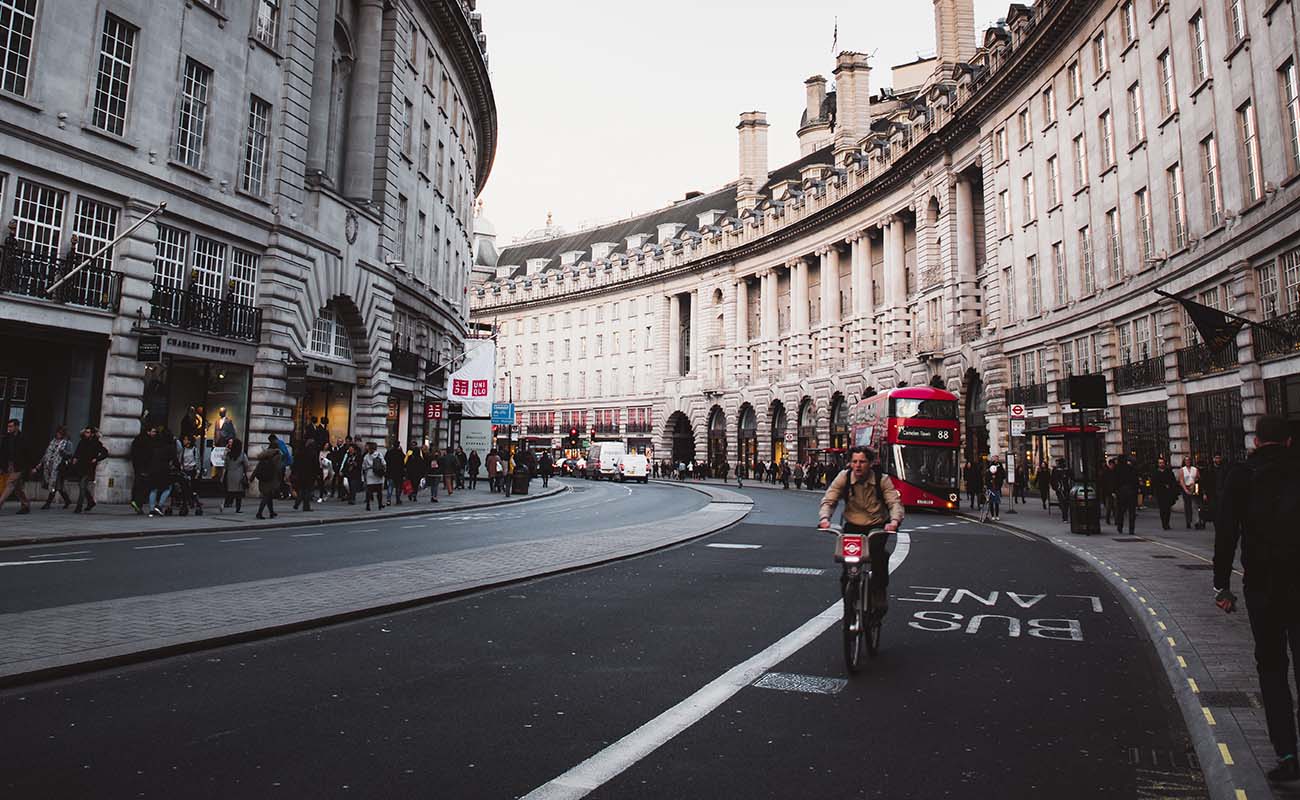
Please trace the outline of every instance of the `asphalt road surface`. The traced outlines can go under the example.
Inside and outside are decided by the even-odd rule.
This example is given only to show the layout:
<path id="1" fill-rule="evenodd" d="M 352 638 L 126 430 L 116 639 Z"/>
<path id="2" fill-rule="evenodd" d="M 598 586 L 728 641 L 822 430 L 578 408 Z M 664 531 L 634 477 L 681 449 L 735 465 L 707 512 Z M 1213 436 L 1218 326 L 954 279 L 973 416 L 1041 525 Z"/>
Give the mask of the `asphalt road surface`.
<path id="1" fill-rule="evenodd" d="M 955 518 L 917 514 L 907 520 L 907 555 L 893 574 L 882 654 L 846 681 L 834 605 L 839 591 L 830 538 L 811 532 L 815 497 L 754 489 L 755 511 L 741 524 L 694 542 L 601 567 L 510 586 L 371 619 L 0 693 L 4 797 L 315 798 L 508 798 L 524 796 L 555 780 L 586 787 L 549 796 L 608 798 L 1074 798 L 1203 797 L 1189 738 L 1153 651 L 1107 583 L 1078 561 L 1043 542 Z M 795 630 L 805 633 L 806 644 L 772 648 Z M 636 501 L 637 489 L 610 507 Z"/>

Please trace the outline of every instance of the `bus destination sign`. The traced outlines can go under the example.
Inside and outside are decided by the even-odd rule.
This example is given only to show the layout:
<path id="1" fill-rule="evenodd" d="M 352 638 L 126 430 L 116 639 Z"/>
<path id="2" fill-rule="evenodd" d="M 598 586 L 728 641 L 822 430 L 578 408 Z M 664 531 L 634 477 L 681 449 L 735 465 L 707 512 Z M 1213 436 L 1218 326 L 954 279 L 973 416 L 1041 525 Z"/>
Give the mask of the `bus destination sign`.
<path id="1" fill-rule="evenodd" d="M 926 442 L 932 442 L 942 444 L 949 444 L 954 443 L 953 431 L 946 428 L 909 426 L 903 425 L 898 428 L 896 436 L 899 441 Z"/>

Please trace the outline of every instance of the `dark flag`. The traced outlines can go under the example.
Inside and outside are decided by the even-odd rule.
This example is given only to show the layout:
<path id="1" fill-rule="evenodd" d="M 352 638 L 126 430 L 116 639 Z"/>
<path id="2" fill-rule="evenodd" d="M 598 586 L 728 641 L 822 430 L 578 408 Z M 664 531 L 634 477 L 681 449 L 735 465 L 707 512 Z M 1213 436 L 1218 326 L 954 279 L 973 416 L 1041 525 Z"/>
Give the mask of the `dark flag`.
<path id="1" fill-rule="evenodd" d="M 1160 294 L 1178 301 L 1182 306 L 1195 326 L 1200 336 L 1211 351 L 1219 351 L 1231 343 L 1246 322 L 1244 319 L 1194 301 L 1156 290 Z"/>

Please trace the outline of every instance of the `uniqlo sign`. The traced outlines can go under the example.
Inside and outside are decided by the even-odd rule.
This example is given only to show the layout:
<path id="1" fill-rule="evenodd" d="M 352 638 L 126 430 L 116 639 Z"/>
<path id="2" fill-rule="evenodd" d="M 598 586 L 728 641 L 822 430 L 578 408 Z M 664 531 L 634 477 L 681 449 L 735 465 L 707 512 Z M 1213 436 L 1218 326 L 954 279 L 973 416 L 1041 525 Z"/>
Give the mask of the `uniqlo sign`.
<path id="1" fill-rule="evenodd" d="M 452 396 L 457 397 L 462 397 L 469 396 L 469 381 L 464 379 L 454 379 L 452 382 Z"/>
<path id="2" fill-rule="evenodd" d="M 441 420 L 443 417 L 443 407 L 442 403 L 429 402 L 431 403 L 426 403 L 425 410 L 425 415 L 427 420 Z"/>
<path id="3" fill-rule="evenodd" d="M 474 380 L 472 383 L 472 397 L 478 398 L 488 396 L 488 380 Z"/>

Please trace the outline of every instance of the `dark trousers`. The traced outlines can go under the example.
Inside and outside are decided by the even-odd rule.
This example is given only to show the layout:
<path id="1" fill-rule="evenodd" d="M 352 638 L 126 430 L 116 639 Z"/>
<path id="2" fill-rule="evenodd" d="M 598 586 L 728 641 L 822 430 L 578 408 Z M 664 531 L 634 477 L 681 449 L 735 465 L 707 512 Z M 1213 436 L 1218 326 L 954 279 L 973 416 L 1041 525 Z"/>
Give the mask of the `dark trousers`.
<path id="1" fill-rule="evenodd" d="M 372 495 L 378 508 L 383 508 L 383 484 L 373 484 L 367 483 L 365 489 L 365 501 L 367 509 L 369 509 Z"/>
<path id="2" fill-rule="evenodd" d="M 1290 688 L 1291 675 L 1290 660 L 1300 663 L 1300 616 L 1295 599 L 1280 603 L 1263 592 L 1249 590 L 1244 593 L 1246 606 L 1255 643 L 1255 655 L 1269 736 L 1278 757 L 1297 753 L 1296 711 Z M 1300 675 L 1296 685 L 1300 689 Z"/>
<path id="3" fill-rule="evenodd" d="M 1190 529 L 1192 527 L 1197 506 L 1197 498 L 1193 495 L 1186 493 L 1182 494 L 1183 509 L 1186 528 Z"/>
<path id="4" fill-rule="evenodd" d="M 275 516 L 274 503 L 274 493 L 262 493 L 261 498 L 257 512 L 257 515 L 261 516 L 264 510 L 269 512 L 272 516 Z"/>
<path id="5" fill-rule="evenodd" d="M 1173 500 L 1167 500 L 1159 497 L 1157 500 L 1162 529 L 1168 529 L 1170 525 L 1171 516 L 1173 504 Z"/>
<path id="6" fill-rule="evenodd" d="M 1069 513 L 1069 504 L 1066 493 L 1058 491 L 1056 494 L 1058 504 L 1060 508 L 1062 521 L 1068 521 Z"/>
<path id="7" fill-rule="evenodd" d="M 81 475 L 78 479 L 78 486 L 79 492 L 76 507 L 76 511 L 81 511 L 84 506 L 87 510 L 96 504 L 93 495 L 93 490 L 95 483 L 95 479 L 93 475 Z"/>
<path id="8" fill-rule="evenodd" d="M 883 592 L 887 589 L 889 582 L 888 557 L 887 547 L 888 535 L 879 535 L 868 540 L 868 555 L 872 570 L 872 589 Z M 846 533 L 868 534 L 871 528 L 867 526 L 860 526 L 845 522 L 843 528 Z"/>
<path id="9" fill-rule="evenodd" d="M 1124 520 L 1127 515 L 1129 533 L 1134 533 L 1137 507 L 1136 498 L 1131 496 L 1127 497 L 1120 495 L 1116 497 L 1114 513 L 1115 523 L 1119 532 L 1123 534 L 1124 528 Z"/>
<path id="10" fill-rule="evenodd" d="M 1050 489 L 1047 487 L 1040 487 L 1039 492 L 1043 510 L 1049 508 Z"/>
<path id="11" fill-rule="evenodd" d="M 980 493 L 979 489 L 968 485 L 967 491 L 966 491 L 968 506 L 974 509 L 977 505 L 977 498 Z"/>

